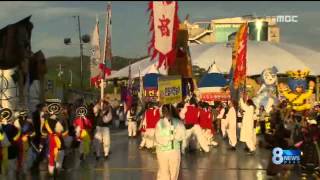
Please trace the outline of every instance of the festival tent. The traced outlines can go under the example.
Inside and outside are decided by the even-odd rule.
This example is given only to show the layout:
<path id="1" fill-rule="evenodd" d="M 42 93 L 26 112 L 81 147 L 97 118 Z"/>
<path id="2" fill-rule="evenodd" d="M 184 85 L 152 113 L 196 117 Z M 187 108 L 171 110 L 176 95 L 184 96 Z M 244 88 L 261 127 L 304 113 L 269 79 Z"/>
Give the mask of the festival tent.
<path id="1" fill-rule="evenodd" d="M 284 74 L 290 70 L 304 69 L 306 68 L 310 70 L 310 75 L 320 75 L 320 65 L 319 61 L 320 57 L 320 52 L 293 44 L 283 43 L 275 43 L 264 41 L 260 42 L 252 41 L 248 41 L 247 66 L 247 75 L 251 76 L 256 75 L 260 75 L 262 71 L 266 68 L 274 66 L 279 70 L 278 74 Z M 190 52 L 192 63 L 192 65 L 207 69 L 212 63 L 214 61 L 218 64 L 222 73 L 229 73 L 232 56 L 232 47 L 226 43 L 210 43 L 212 44 L 190 45 Z M 150 58 L 146 58 L 138 62 L 137 62 L 132 65 L 132 71 L 133 77 L 139 77 L 139 65 L 142 72 L 147 72 L 151 65 L 157 64 L 157 61 L 150 61 Z M 115 78 L 128 77 L 128 66 L 110 76 L 109 78 Z"/>
<path id="2" fill-rule="evenodd" d="M 145 76 L 152 67 L 158 64 L 158 63 L 156 60 L 150 61 L 150 58 L 148 57 L 144 59 L 139 61 L 132 64 L 131 65 L 131 77 L 134 78 L 139 78 L 139 68 L 140 70 L 140 76 Z M 125 78 L 129 76 L 129 66 L 127 66 L 119 70 L 110 76 L 109 76 L 105 79 L 123 78 Z M 164 75 L 166 75 L 166 71 L 162 68 L 160 68 L 158 73 Z"/>
<path id="3" fill-rule="evenodd" d="M 143 85 L 145 96 L 145 100 L 148 101 L 154 101 L 158 99 L 157 97 L 158 91 L 158 78 L 162 76 L 157 68 L 157 64 L 153 64 L 155 65 L 152 65 L 144 76 L 143 79 Z"/>
<path id="4" fill-rule="evenodd" d="M 223 74 L 219 69 L 215 63 L 214 63 L 212 67 L 210 68 L 209 72 L 200 79 L 198 87 L 201 88 L 221 88 L 226 86 L 227 85 L 227 81 Z"/>
<path id="5" fill-rule="evenodd" d="M 156 64 L 155 64 L 151 66 L 148 72 L 144 75 L 143 80 L 143 85 L 146 89 L 146 87 L 151 87 L 158 88 L 158 77 L 162 76 L 161 75 L 160 73 L 156 68 Z"/>
<path id="6" fill-rule="evenodd" d="M 223 88 L 227 85 L 227 81 L 223 74 L 217 66 L 215 62 L 214 63 L 207 74 L 202 77 L 199 82 L 198 88 L 200 95 L 200 99 L 210 102 L 214 101 L 215 100 L 224 100 L 228 99 L 228 95 L 224 92 Z"/>
<path id="7" fill-rule="evenodd" d="M 320 75 L 320 62 L 319 64 L 320 52 L 316 51 L 296 45 L 285 43 L 280 43 L 248 41 L 247 64 L 247 73 L 249 76 L 256 75 L 260 75 L 262 71 L 266 68 L 274 66 L 279 70 L 278 74 L 285 74 L 288 70 L 307 69 L 311 71 L 310 75 Z M 223 73 L 229 73 L 232 61 L 232 47 L 227 45 L 226 43 L 214 43 L 216 44 L 195 45 L 190 47 L 191 52 L 192 64 L 203 68 L 207 68 L 211 64 L 213 59 L 217 63 L 218 63 Z"/>

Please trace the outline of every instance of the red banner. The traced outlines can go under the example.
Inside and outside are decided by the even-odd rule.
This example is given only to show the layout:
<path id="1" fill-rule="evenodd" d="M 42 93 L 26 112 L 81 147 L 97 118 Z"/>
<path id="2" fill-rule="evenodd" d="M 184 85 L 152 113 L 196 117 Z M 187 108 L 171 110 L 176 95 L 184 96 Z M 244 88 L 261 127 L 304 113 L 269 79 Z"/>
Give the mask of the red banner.
<path id="1" fill-rule="evenodd" d="M 225 92 L 203 92 L 205 93 L 200 93 L 200 99 L 203 101 L 208 101 L 206 102 L 215 101 L 229 101 L 231 98 L 230 94 Z"/>
<path id="2" fill-rule="evenodd" d="M 169 66 L 173 65 L 176 55 L 174 48 L 175 43 L 176 45 L 177 34 L 179 26 L 178 13 L 177 15 L 178 7 L 178 3 L 175 1 L 151 1 L 149 4 L 150 17 L 149 21 L 150 25 L 150 32 L 152 33 L 152 37 L 148 49 L 148 53 L 151 57 L 152 61 L 158 54 L 159 60 L 158 67 L 164 66 L 166 69 Z"/>
<path id="3" fill-rule="evenodd" d="M 233 59 L 235 59 L 234 74 L 234 79 L 233 81 L 235 90 L 236 89 L 238 89 L 240 85 L 244 85 L 245 80 L 246 76 L 246 64 L 247 58 L 246 60 L 247 50 L 247 40 L 248 26 L 247 24 L 243 24 L 241 25 L 236 37 L 234 47 L 234 54 L 235 52 Z"/>

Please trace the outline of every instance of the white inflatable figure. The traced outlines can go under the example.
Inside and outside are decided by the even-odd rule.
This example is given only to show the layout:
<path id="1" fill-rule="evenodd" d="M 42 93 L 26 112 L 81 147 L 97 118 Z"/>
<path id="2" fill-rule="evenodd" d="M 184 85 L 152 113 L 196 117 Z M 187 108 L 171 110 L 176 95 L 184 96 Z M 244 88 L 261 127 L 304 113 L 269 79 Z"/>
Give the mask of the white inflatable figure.
<path id="1" fill-rule="evenodd" d="M 257 93 L 257 95 L 253 100 L 258 109 L 260 106 L 264 106 L 265 109 L 268 114 L 271 111 L 272 107 L 272 105 L 279 103 L 278 102 L 276 94 L 277 81 L 278 81 L 277 77 L 277 73 L 278 71 L 275 67 L 264 69 L 261 75 L 262 83 L 261 87 Z"/>

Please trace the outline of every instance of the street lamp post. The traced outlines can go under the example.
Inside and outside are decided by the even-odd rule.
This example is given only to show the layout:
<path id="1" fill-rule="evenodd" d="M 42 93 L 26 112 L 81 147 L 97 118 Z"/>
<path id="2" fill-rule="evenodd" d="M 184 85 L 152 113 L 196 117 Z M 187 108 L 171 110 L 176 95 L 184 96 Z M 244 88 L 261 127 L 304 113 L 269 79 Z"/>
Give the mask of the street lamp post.
<path id="1" fill-rule="evenodd" d="M 79 43 L 80 49 L 80 88 L 83 89 L 83 82 L 84 78 L 83 73 L 83 49 L 84 49 L 83 47 L 84 43 L 89 43 L 90 41 L 90 36 L 86 34 L 82 36 L 81 32 L 80 17 L 81 16 L 72 16 L 73 18 L 77 18 L 78 28 L 79 39 L 80 45 Z M 66 45 L 70 45 L 71 43 L 71 38 L 65 38 L 64 40 L 64 44 Z"/>
<path id="2" fill-rule="evenodd" d="M 69 87 L 73 86 L 72 85 L 72 70 L 69 70 L 70 74 L 70 78 Z"/>
<path id="3" fill-rule="evenodd" d="M 82 37 L 81 32 L 80 20 L 80 16 L 75 16 L 73 17 L 77 17 L 78 25 L 79 38 L 80 46 L 80 86 L 82 90 L 83 88 L 83 45 L 81 37 Z"/>

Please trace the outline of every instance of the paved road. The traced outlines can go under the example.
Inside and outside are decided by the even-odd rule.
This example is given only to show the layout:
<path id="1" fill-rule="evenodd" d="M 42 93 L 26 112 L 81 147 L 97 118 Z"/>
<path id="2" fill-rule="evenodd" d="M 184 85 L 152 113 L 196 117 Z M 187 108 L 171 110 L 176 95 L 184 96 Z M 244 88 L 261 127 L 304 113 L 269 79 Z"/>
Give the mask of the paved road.
<path id="1" fill-rule="evenodd" d="M 156 179 L 157 163 L 155 154 L 145 150 L 138 150 L 140 139 L 128 139 L 126 131 L 119 131 L 112 134 L 111 155 L 107 161 L 102 160 L 96 161 L 93 156 L 89 157 L 84 164 L 79 162 L 79 154 L 75 152 L 66 161 L 69 169 L 63 171 L 55 178 L 49 179 L 74 180 L 148 180 Z M 266 176 L 266 170 L 268 159 L 271 155 L 269 151 L 264 149 L 258 149 L 254 156 L 248 156 L 244 150 L 244 146 L 242 143 L 237 150 L 233 152 L 227 151 L 227 145 L 226 141 L 219 139 L 220 144 L 217 148 L 213 148 L 209 153 L 194 152 L 183 156 L 179 180 L 224 180 L 247 180 L 282 179 L 285 177 L 275 177 L 271 178 Z M 38 173 L 29 174 L 22 179 L 43 180 L 48 179 L 45 163 L 42 168 Z M 296 172 L 291 172 L 287 179 L 299 179 Z"/>

